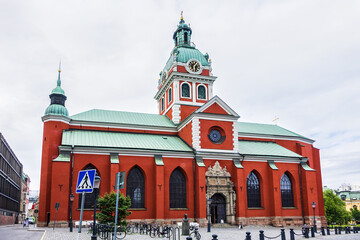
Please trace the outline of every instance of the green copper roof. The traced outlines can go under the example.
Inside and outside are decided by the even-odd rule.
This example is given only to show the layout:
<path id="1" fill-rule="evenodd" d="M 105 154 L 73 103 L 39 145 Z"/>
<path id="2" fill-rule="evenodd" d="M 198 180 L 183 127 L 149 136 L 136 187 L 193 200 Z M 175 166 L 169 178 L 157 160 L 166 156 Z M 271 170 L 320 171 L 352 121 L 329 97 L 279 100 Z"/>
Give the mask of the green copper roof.
<path id="1" fill-rule="evenodd" d="M 45 112 L 45 115 L 60 115 L 68 117 L 68 110 L 64 106 L 57 104 L 52 104 L 48 106 Z"/>
<path id="2" fill-rule="evenodd" d="M 88 131 L 76 130 L 71 130 L 69 131 L 64 131 L 62 138 L 62 145 L 70 145 L 88 147 L 122 148 L 125 149 L 133 149 L 140 150 L 138 149 L 153 150 L 176 151 L 188 152 L 192 152 L 192 149 L 186 144 L 177 136 L 156 135 L 150 134 L 141 134 L 131 133 L 111 132 Z"/>
<path id="3" fill-rule="evenodd" d="M 57 87 L 52 90 L 51 94 L 60 94 L 65 96 L 65 92 L 64 91 L 61 87 L 61 82 L 60 75 L 61 71 L 59 68 L 58 74 Z"/>
<path id="4" fill-rule="evenodd" d="M 238 122 L 239 129 L 239 133 L 261 134 L 268 135 L 282 136 L 299 137 L 311 140 L 312 139 L 310 139 L 298 134 L 276 125 L 268 124 L 251 123 L 243 122 Z"/>
<path id="5" fill-rule="evenodd" d="M 84 112 L 71 116 L 71 120 L 87 121 L 91 121 L 109 123 L 129 124 L 134 125 L 159 126 L 160 127 L 175 127 L 171 120 L 170 120 L 165 116 L 157 114 L 138 113 L 134 112 L 114 111 L 106 110 L 95 109 Z"/>
<path id="6" fill-rule="evenodd" d="M 63 89 L 59 86 L 58 86 L 52 90 L 51 94 L 58 94 L 65 95 L 65 93 Z"/>
<path id="7" fill-rule="evenodd" d="M 208 66 L 209 64 L 204 54 L 203 54 L 197 49 L 193 47 L 189 47 L 183 46 L 181 47 L 175 47 L 172 53 L 165 66 L 164 70 L 168 71 L 172 65 L 174 61 L 174 54 L 176 54 L 176 61 L 178 62 L 187 63 L 190 59 L 194 59 L 198 60 L 201 64 L 203 66 Z"/>
<path id="8" fill-rule="evenodd" d="M 280 157 L 302 158 L 302 156 L 287 149 L 275 143 L 271 142 L 267 142 L 247 141 L 239 141 L 239 154 L 250 155 L 268 156 L 279 157 Z"/>

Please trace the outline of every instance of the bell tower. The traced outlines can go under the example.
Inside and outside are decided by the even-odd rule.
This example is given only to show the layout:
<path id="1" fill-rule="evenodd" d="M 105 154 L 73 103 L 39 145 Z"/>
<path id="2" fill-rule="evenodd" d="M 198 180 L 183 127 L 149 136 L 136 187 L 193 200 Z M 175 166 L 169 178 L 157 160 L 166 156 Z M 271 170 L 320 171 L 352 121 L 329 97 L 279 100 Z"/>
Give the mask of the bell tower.
<path id="1" fill-rule="evenodd" d="M 158 101 L 159 114 L 168 116 L 175 124 L 179 123 L 213 97 L 213 82 L 217 79 L 212 73 L 211 62 L 208 53 L 202 54 L 191 41 L 192 35 L 192 30 L 188 24 L 186 24 L 181 12 L 180 21 L 173 35 L 173 39 L 175 45 L 165 66 L 160 73 L 160 77 L 158 83 L 158 90 L 154 98 Z"/>

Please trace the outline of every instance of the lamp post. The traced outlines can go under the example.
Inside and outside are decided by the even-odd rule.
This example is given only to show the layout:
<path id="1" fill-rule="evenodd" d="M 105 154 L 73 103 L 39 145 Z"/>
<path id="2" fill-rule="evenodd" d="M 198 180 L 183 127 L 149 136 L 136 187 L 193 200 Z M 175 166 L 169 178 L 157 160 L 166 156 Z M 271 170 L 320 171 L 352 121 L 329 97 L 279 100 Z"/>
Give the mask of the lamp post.
<path id="1" fill-rule="evenodd" d="M 73 227 L 72 214 L 73 202 L 75 197 L 72 192 L 70 195 L 70 232 L 73 232 Z"/>
<path id="2" fill-rule="evenodd" d="M 208 203 L 208 210 L 209 208 L 208 213 L 208 225 L 207 232 L 211 232 L 211 205 L 210 207 L 212 200 L 210 197 L 207 201 Z"/>
<path id="3" fill-rule="evenodd" d="M 94 183 L 94 187 L 93 187 L 95 192 L 94 205 L 94 210 L 93 227 L 93 235 L 91 236 L 91 240 L 97 240 L 97 238 L 96 233 L 97 235 L 96 226 L 96 209 L 97 197 L 99 189 L 101 178 L 99 176 L 95 176 Z"/>
<path id="4" fill-rule="evenodd" d="M 314 217 L 314 231 L 316 232 L 317 231 L 316 226 L 315 211 L 316 204 L 313 200 L 312 205 Z"/>

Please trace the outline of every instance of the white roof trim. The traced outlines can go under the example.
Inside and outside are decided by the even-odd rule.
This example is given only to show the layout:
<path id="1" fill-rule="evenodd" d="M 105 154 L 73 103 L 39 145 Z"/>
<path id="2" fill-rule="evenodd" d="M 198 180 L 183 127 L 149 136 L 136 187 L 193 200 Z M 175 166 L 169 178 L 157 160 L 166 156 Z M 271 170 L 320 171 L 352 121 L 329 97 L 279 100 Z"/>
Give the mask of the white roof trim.
<path id="1" fill-rule="evenodd" d="M 216 103 L 220 105 L 228 114 L 236 117 L 239 118 L 240 116 L 231 108 L 221 99 L 216 95 L 193 113 L 200 113 L 204 111 L 213 104 Z"/>

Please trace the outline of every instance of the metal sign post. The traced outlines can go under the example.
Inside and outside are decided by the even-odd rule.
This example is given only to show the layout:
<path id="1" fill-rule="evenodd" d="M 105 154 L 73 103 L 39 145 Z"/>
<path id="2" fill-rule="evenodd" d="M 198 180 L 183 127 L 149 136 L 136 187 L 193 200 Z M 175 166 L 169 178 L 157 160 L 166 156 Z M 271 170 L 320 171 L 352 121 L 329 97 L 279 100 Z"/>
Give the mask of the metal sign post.
<path id="1" fill-rule="evenodd" d="M 79 226 L 78 233 L 81 233 L 82 221 L 83 217 L 83 213 L 85 198 L 85 193 L 92 193 L 93 191 L 94 182 L 96 171 L 95 169 L 90 169 L 92 170 L 87 170 L 79 171 L 78 180 L 77 182 L 76 193 L 81 193 L 82 195 L 81 207 L 80 220 Z"/>
<path id="2" fill-rule="evenodd" d="M 56 222 L 56 217 L 60 204 L 61 203 L 56 203 L 55 206 L 56 210 L 55 214 L 54 223 L 53 230 L 54 230 Z"/>
<path id="3" fill-rule="evenodd" d="M 114 235 L 113 239 L 116 239 L 117 226 L 118 214 L 118 210 L 119 192 L 119 188 L 123 189 L 124 187 L 125 176 L 125 172 L 118 172 L 116 175 L 116 182 L 115 184 L 117 193 L 116 204 L 115 220 Z"/>
<path id="4" fill-rule="evenodd" d="M 81 208 L 80 219 L 79 227 L 78 232 L 78 233 L 82 233 L 81 232 L 82 225 L 83 213 L 85 198 L 85 192 L 82 192 Z"/>

